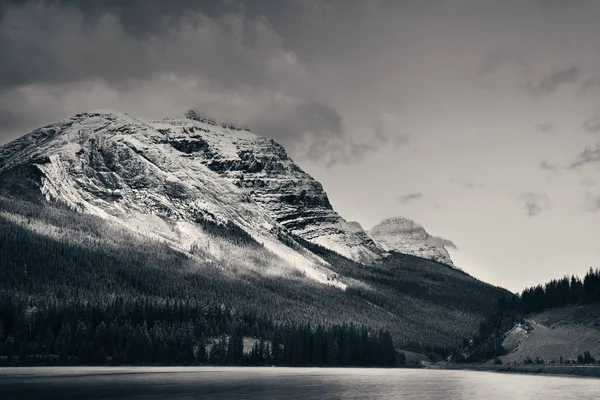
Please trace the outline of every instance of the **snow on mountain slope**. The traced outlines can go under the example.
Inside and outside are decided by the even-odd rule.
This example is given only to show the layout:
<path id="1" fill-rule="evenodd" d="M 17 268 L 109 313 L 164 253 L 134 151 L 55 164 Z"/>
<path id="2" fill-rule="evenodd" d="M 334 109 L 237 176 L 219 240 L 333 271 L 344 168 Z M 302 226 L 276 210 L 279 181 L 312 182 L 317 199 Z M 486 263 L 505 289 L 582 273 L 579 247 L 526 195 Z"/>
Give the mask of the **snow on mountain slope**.
<path id="1" fill-rule="evenodd" d="M 235 127 L 225 128 L 205 122 L 180 120 L 151 125 L 114 111 L 100 110 L 75 115 L 71 118 L 36 130 L 0 148 L 0 174 L 6 175 L 24 166 L 35 167 L 41 174 L 40 188 L 46 198 L 58 200 L 79 211 L 93 214 L 122 225 L 144 236 L 165 241 L 175 247 L 188 252 L 202 244 L 215 239 L 204 230 L 199 222 L 206 220 L 224 224 L 230 222 L 236 225 L 277 256 L 280 263 L 299 270 L 308 278 L 345 288 L 344 284 L 330 278 L 334 275 L 320 258 L 298 245 L 294 250 L 280 240 L 281 235 L 291 238 L 277 220 L 273 218 L 245 187 L 234 184 L 234 178 L 212 167 L 208 160 L 224 167 L 240 162 L 238 140 L 251 152 L 254 145 L 267 140 L 243 130 L 230 131 Z M 206 246 L 215 258 L 223 255 L 223 246 Z M 167 131 L 160 128 L 165 124 L 176 129 Z M 199 151 L 207 156 L 197 157 Z"/>
<path id="2" fill-rule="evenodd" d="M 409 219 L 402 217 L 392 217 L 382 221 L 370 230 L 369 234 L 372 239 L 387 251 L 395 251 L 436 261 L 450 266 L 454 266 L 447 250 L 433 237 L 426 232 L 423 226 Z"/>
<path id="3" fill-rule="evenodd" d="M 231 124 L 220 124 L 208 117 L 199 115 L 193 111 L 189 111 L 185 118 L 165 119 L 152 124 L 156 129 L 166 135 L 172 146 L 182 153 L 182 157 L 203 164 L 240 189 L 253 201 L 264 209 L 272 218 L 295 234 L 307 240 L 335 251 L 356 261 L 369 262 L 381 257 L 382 251 L 372 239 L 360 227 L 346 221 L 334 211 L 321 184 L 299 168 L 287 154 L 284 148 L 272 139 L 258 136 L 241 127 Z"/>

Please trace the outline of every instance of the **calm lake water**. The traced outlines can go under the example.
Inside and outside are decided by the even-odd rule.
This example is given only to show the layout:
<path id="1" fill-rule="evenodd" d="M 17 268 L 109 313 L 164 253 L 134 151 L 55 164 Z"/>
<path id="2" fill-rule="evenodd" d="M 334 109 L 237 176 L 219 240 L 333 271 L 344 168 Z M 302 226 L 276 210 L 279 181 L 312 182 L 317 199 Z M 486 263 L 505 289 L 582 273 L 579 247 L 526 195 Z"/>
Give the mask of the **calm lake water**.
<path id="1" fill-rule="evenodd" d="M 518 399 L 535 400 L 561 399 L 600 400 L 600 380 L 596 379 L 463 371 L 388 369 L 226 368 L 145 367 L 137 368 L 70 368 L 10 368 L 0 369 L 0 400 L 25 399 L 170 399 L 181 400 L 204 399 L 303 399 L 350 399 L 497 400 Z"/>

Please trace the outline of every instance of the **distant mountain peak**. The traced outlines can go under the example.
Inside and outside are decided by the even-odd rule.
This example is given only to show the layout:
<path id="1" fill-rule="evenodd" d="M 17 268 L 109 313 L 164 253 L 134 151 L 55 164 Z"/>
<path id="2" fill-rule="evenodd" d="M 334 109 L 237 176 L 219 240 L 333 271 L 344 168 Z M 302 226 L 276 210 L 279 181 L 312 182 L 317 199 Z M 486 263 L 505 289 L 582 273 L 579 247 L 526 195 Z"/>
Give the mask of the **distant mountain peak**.
<path id="1" fill-rule="evenodd" d="M 440 262 L 447 265 L 454 266 L 449 254 L 445 247 L 441 243 L 441 241 L 430 235 L 422 225 L 408 218 L 400 216 L 396 216 L 385 219 L 371 229 L 368 233 L 373 240 L 386 250 L 393 251 L 429 259 Z"/>

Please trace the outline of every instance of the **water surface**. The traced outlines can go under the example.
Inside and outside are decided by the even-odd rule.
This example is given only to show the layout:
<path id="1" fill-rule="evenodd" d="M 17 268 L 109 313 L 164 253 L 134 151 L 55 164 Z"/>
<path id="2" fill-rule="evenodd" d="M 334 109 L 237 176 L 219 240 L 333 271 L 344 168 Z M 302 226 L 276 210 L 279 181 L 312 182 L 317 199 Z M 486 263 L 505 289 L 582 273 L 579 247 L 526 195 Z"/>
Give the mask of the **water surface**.
<path id="1" fill-rule="evenodd" d="M 166 399 L 182 400 L 203 399 L 249 399 L 253 400 L 286 399 L 384 399 L 421 400 L 498 400 L 517 399 L 538 400 L 559 399 L 600 400 L 600 379 L 492 373 L 488 372 L 435 370 L 389 369 L 251 368 L 219 367 L 176 367 L 104 368 L 45 367 L 41 368 L 0 368 L 0 400 L 25 399 Z"/>

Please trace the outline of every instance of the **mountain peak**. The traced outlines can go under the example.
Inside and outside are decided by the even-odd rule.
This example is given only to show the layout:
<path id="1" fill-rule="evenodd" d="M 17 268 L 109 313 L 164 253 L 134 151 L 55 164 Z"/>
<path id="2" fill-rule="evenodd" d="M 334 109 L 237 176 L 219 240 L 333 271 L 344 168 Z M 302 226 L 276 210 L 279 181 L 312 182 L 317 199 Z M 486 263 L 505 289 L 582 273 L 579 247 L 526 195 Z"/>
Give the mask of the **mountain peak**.
<path id="1" fill-rule="evenodd" d="M 385 219 L 375 226 L 368 232 L 371 238 L 383 248 L 389 251 L 394 251 L 429 259 L 453 266 L 453 263 L 446 248 L 442 245 L 440 240 L 437 240 L 428 233 L 421 224 L 402 216 L 396 216 Z"/>
<path id="2" fill-rule="evenodd" d="M 190 109 L 184 114 L 185 118 L 196 121 L 206 123 L 210 125 L 217 125 L 217 121 L 206 114 L 200 113 L 192 109 Z"/>
<path id="3" fill-rule="evenodd" d="M 211 117 L 203 113 L 190 109 L 184 115 L 185 118 L 191 120 L 215 126 L 220 126 L 226 129 L 241 131 L 250 131 L 250 129 L 247 125 L 231 120 L 222 120 Z"/>
<path id="4" fill-rule="evenodd" d="M 95 114 L 104 115 L 126 116 L 128 115 L 126 114 L 110 108 L 100 108 L 99 109 L 95 109 L 82 113 L 76 115 L 79 115 L 86 114 L 91 115 Z"/>

